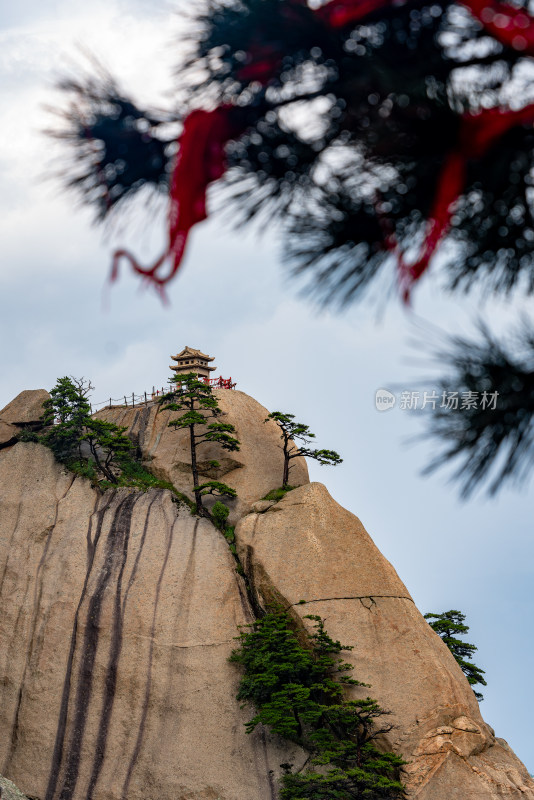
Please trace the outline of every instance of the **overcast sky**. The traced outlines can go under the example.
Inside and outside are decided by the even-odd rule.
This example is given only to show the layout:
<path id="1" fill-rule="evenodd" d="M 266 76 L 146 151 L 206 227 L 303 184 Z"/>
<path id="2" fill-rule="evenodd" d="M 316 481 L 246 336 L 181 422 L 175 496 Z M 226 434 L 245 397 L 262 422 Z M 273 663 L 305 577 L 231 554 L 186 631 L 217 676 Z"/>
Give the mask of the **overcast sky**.
<path id="1" fill-rule="evenodd" d="M 487 671 L 482 714 L 534 773 L 532 714 L 534 660 L 532 576 L 532 490 L 502 491 L 496 501 L 480 497 L 462 504 L 443 474 L 425 480 L 419 475 L 429 456 L 428 446 L 407 446 L 405 439 L 421 430 L 420 419 L 398 407 L 378 414 L 373 400 L 378 388 L 413 389 L 424 372 L 414 363 L 409 338 L 427 339 L 426 331 L 414 327 L 414 316 L 455 332 L 471 330 L 475 313 L 503 328 L 519 306 L 483 305 L 477 295 L 465 300 L 445 295 L 431 275 L 417 293 L 412 313 L 393 301 L 380 313 L 359 305 L 342 314 L 319 312 L 283 276 L 275 231 L 267 229 L 261 239 L 224 230 L 211 220 L 195 229 L 182 273 L 170 290 L 171 306 L 164 308 L 153 293 L 140 291 L 136 279 L 124 271 L 118 284 L 106 291 L 112 243 L 129 244 L 148 260 L 164 230 L 155 221 L 141 239 L 124 230 L 108 241 L 91 223 L 91 215 L 43 179 L 53 146 L 39 132 L 49 121 L 42 104 L 58 102 L 51 89 L 54 76 L 75 57 L 80 44 L 92 50 L 140 100 L 161 105 L 172 103 L 174 39 L 182 23 L 171 3 L 140 0 L 63 0 L 21 0 L 0 12 L 0 92 L 2 111 L 0 154 L 0 295 L 2 302 L 0 408 L 24 388 L 51 388 L 63 374 L 90 377 L 96 388 L 93 401 L 144 391 L 167 381 L 170 358 L 186 344 L 214 355 L 220 372 L 272 410 L 292 411 L 316 432 L 318 445 L 338 450 L 345 460 L 338 468 L 311 466 L 312 479 L 324 481 L 335 498 L 359 517 L 406 584 L 422 612 L 462 609 L 471 627 L 468 639 L 479 647 L 474 661 Z M 532 313 L 532 304 L 520 304 Z"/>

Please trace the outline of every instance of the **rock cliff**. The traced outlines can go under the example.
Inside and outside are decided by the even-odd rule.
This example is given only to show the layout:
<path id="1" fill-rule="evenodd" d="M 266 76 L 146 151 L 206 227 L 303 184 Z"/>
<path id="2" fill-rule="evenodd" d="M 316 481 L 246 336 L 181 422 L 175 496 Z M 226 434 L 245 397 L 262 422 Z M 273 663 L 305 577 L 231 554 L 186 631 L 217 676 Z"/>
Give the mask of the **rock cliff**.
<path id="1" fill-rule="evenodd" d="M 199 466 L 201 480 L 220 480 L 237 490 L 238 499 L 227 502 L 231 509 L 230 522 L 234 523 L 245 513 L 249 511 L 252 503 L 281 485 L 283 463 L 281 459 L 279 430 L 274 421 L 264 422 L 269 412 L 253 398 L 240 391 L 214 390 L 218 403 L 224 415 L 223 420 L 234 425 L 241 450 L 227 453 L 214 443 L 207 443 L 199 448 Z M 134 408 L 118 407 L 106 408 L 97 413 L 98 417 L 128 428 L 129 434 L 140 450 L 147 466 L 159 478 L 169 481 L 193 497 L 190 464 L 188 431 L 169 428 L 168 423 L 177 413 L 170 411 L 161 411 L 156 403 Z M 293 459 L 290 475 L 290 484 L 298 486 L 309 481 L 305 459 Z M 209 463 L 215 459 L 221 466 L 213 468 Z"/>
<path id="2" fill-rule="evenodd" d="M 278 503 L 256 502 L 280 482 L 281 460 L 276 429 L 264 423 L 265 409 L 241 392 L 220 392 L 221 401 L 243 444 L 236 463 L 223 462 L 217 450 L 205 455 L 224 463 L 224 481 L 237 488 L 241 501 L 235 506 L 237 550 L 250 583 L 248 591 L 223 536 L 206 520 L 195 518 L 166 491 L 135 492 L 125 489 L 99 494 L 88 482 L 65 471 L 42 445 L 27 442 L 4 447 L 0 452 L 0 771 L 30 797 L 46 800 L 273 800 L 281 762 L 303 763 L 305 755 L 260 729 L 247 736 L 243 724 L 251 715 L 235 701 L 239 671 L 227 661 L 238 627 L 254 618 L 251 603 L 262 606 L 274 597 L 287 604 L 295 615 L 321 614 L 331 635 L 355 647 L 350 655 L 357 677 L 372 684 L 372 695 L 393 712 L 395 725 L 387 743 L 409 761 L 405 775 L 409 796 L 421 800 L 534 800 L 534 785 L 523 765 L 483 721 L 474 694 L 449 651 L 424 620 L 392 566 L 381 555 L 357 518 L 334 502 L 322 484 L 308 484 L 304 465 L 299 466 L 298 487 Z M 186 490 L 186 448 L 155 408 L 105 411 L 114 421 L 128 426 L 151 467 Z"/>

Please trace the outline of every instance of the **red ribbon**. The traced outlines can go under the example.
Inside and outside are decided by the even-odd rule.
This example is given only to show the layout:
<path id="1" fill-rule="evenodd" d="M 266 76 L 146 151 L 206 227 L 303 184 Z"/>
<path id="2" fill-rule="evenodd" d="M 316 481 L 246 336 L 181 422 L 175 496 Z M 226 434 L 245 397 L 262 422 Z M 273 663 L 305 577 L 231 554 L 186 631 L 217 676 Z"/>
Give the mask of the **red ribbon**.
<path id="1" fill-rule="evenodd" d="M 271 80 L 278 70 L 283 60 L 283 55 L 278 52 L 273 46 L 267 45 L 251 44 L 248 53 L 250 59 L 250 63 L 244 65 L 236 74 L 237 78 L 244 83 L 253 82 L 257 81 L 265 85 Z"/>
<path id="2" fill-rule="evenodd" d="M 348 25 L 358 22 L 373 13 L 387 6 L 401 6 L 406 3 L 398 0 L 330 0 L 332 1 L 315 10 L 315 14 L 328 26 L 335 29 L 344 27 Z"/>
<path id="3" fill-rule="evenodd" d="M 412 286 L 428 268 L 430 260 L 442 238 L 448 232 L 452 215 L 452 207 L 464 191 L 468 162 L 473 159 L 481 159 L 500 138 L 513 127 L 528 124 L 534 124 L 534 103 L 522 109 L 514 110 L 488 109 L 474 115 L 463 115 L 461 123 L 458 144 L 456 148 L 449 153 L 439 175 L 436 193 L 420 258 L 412 266 L 406 263 L 402 254 L 398 256 L 400 272 L 400 281 L 405 301 L 409 300 Z"/>
<path id="4" fill-rule="evenodd" d="M 530 55 L 534 54 L 534 20 L 526 11 L 495 0 L 459 0 L 499 43 Z M 326 24 L 333 28 L 339 28 L 356 23 L 373 13 L 385 7 L 400 7 L 410 0 L 333 0 L 315 11 L 316 15 Z"/>
<path id="5" fill-rule="evenodd" d="M 114 253 L 111 280 L 116 280 L 121 259 L 128 260 L 134 271 L 151 283 L 163 294 L 163 287 L 176 273 L 180 267 L 189 234 L 193 226 L 207 217 L 206 195 L 209 184 L 223 176 L 225 169 L 225 147 L 229 140 L 242 134 L 243 129 L 236 126 L 232 118 L 233 106 L 222 106 L 212 111 L 195 110 L 186 118 L 170 187 L 169 238 L 166 250 L 150 267 L 142 267 L 127 249 L 119 249 Z M 420 258 L 413 265 L 407 265 L 402 254 L 398 256 L 401 285 L 405 299 L 409 298 L 411 286 L 425 271 L 438 245 L 450 226 L 452 205 L 457 201 L 465 187 L 467 163 L 470 159 L 479 158 L 511 127 L 534 122 L 534 105 L 518 111 L 487 110 L 475 115 L 465 115 L 462 120 L 458 145 L 448 156 L 442 168 Z M 494 0 L 460 0 L 493 36 L 502 43 L 527 53 L 534 53 L 534 20 L 526 12 Z M 385 7 L 399 7 L 410 0 L 332 0 L 313 12 L 324 24 L 334 29 L 356 23 Z M 237 77 L 243 81 L 259 81 L 265 86 L 278 71 L 284 55 L 267 46 L 255 45 L 250 48 L 251 63 L 243 66 Z M 389 248 L 396 248 L 395 237 L 389 236 L 386 243 Z M 170 266 L 166 274 L 160 274 L 168 262 Z"/>
<path id="6" fill-rule="evenodd" d="M 225 146 L 232 137 L 242 133 L 232 118 L 233 106 L 222 106 L 212 111 L 196 110 L 190 113 L 185 120 L 179 150 L 170 185 L 169 236 L 166 251 L 149 267 L 142 267 L 134 256 L 126 249 L 119 249 L 114 254 L 110 281 L 117 280 L 120 261 L 126 258 L 135 272 L 151 283 L 163 294 L 163 287 L 177 272 L 181 264 L 189 234 L 193 226 L 207 218 L 206 197 L 208 185 L 221 177 L 225 171 Z M 161 272 L 168 262 L 170 266 L 165 275 Z"/>
<path id="7" fill-rule="evenodd" d="M 462 4 L 466 6 L 474 16 L 495 39 L 505 45 L 529 55 L 534 55 L 534 20 L 525 10 L 515 8 L 505 3 L 497 2 L 493 0 L 461 0 Z"/>

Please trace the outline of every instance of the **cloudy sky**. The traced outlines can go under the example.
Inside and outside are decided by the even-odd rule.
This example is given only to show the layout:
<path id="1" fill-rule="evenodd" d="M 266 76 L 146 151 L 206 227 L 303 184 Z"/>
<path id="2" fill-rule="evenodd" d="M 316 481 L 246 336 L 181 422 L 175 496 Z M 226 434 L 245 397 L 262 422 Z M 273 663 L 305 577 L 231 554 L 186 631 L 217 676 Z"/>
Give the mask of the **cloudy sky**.
<path id="1" fill-rule="evenodd" d="M 359 517 L 407 585 L 422 612 L 462 609 L 471 627 L 468 639 L 479 647 L 475 662 L 487 671 L 482 714 L 534 773 L 532 715 L 534 660 L 532 574 L 532 490 L 502 491 L 495 501 L 482 496 L 463 504 L 444 474 L 425 479 L 419 473 L 431 454 L 427 445 L 408 445 L 406 440 L 422 430 L 420 418 L 398 408 L 379 414 L 373 402 L 377 388 L 413 389 L 424 372 L 416 362 L 410 339 L 424 345 L 430 321 L 446 330 L 469 332 L 477 314 L 501 328 L 517 313 L 518 304 L 485 304 L 475 295 L 465 300 L 445 295 L 431 275 L 418 292 L 411 313 L 392 301 L 379 310 L 359 305 L 342 314 L 318 311 L 283 275 L 275 230 L 265 230 L 261 238 L 234 233 L 211 221 L 196 228 L 182 273 L 170 290 L 171 305 L 164 308 L 154 294 L 140 290 L 135 278 L 124 272 L 119 283 L 108 289 L 109 253 L 114 243 L 129 244 L 148 260 L 164 233 L 156 218 L 145 231 L 118 230 L 110 237 L 91 225 L 91 217 L 45 178 L 53 145 L 39 133 L 49 122 L 43 105 L 59 102 L 52 89 L 54 77 L 80 57 L 80 46 L 92 50 L 139 100 L 160 105 L 171 104 L 177 32 L 182 28 L 179 7 L 168 2 L 141 0 L 45 0 L 21 0 L 0 11 L 0 90 L 2 121 L 0 132 L 0 295 L 2 304 L 0 408 L 24 388 L 51 388 L 64 373 L 92 378 L 95 403 L 166 383 L 170 356 L 187 344 L 214 355 L 221 374 L 236 379 L 239 387 L 271 409 L 293 412 L 316 432 L 318 445 L 339 450 L 345 462 L 337 468 L 310 466 L 313 479 L 324 481 L 335 498 Z M 532 303 L 520 306 L 532 313 Z"/>

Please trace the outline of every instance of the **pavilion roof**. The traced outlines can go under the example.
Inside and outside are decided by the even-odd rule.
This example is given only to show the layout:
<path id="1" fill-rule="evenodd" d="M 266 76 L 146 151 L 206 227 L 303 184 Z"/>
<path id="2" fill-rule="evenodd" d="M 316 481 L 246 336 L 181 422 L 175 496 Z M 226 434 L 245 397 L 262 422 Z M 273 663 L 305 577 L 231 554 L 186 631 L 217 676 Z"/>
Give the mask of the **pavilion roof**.
<path id="1" fill-rule="evenodd" d="M 197 349 L 191 348 L 187 345 L 181 352 L 174 356 L 171 356 L 171 359 L 175 361 L 190 357 L 195 357 L 200 358 L 207 361 L 213 361 L 215 357 L 210 357 L 210 356 Z"/>

